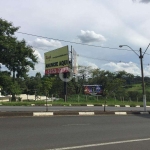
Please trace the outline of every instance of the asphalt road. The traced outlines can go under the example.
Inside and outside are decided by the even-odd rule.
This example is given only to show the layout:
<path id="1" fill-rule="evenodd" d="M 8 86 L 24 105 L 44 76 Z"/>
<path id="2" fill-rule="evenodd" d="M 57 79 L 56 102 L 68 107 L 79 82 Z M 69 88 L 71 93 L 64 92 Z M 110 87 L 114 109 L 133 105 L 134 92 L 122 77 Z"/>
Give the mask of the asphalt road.
<path id="1" fill-rule="evenodd" d="M 48 111 L 103 111 L 104 109 L 104 107 L 102 106 L 50 106 L 49 108 L 48 106 Z M 0 110 L 1 112 L 10 111 L 46 111 L 46 107 L 44 106 L 0 106 Z M 106 111 L 144 111 L 144 108 L 142 107 L 106 107 Z M 147 107 L 147 111 L 150 111 L 150 107 Z"/>
<path id="2" fill-rule="evenodd" d="M 0 149 L 5 150 L 47 150 L 59 148 L 58 150 L 72 149 L 95 150 L 127 150 L 132 150 L 134 149 L 139 150 L 143 149 L 148 150 L 150 149 L 150 115 L 142 115 L 134 116 L 136 115 L 121 116 L 117 116 L 113 115 L 111 116 L 68 116 L 46 117 L 32 117 L 0 118 Z"/>

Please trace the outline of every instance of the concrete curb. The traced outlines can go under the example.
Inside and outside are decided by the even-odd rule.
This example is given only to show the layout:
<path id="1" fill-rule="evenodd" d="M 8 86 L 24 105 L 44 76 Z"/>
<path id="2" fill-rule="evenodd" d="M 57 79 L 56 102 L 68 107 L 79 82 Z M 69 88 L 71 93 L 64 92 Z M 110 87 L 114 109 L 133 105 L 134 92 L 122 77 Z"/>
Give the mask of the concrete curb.
<path id="1" fill-rule="evenodd" d="M 123 112 L 119 111 L 104 111 L 106 112 L 102 111 L 56 111 L 52 112 L 0 112 L 0 117 L 30 117 L 28 116 L 33 117 L 39 117 L 56 116 L 85 116 L 102 115 L 150 115 L 150 111 L 145 112 L 139 111 L 127 111 Z"/>
<path id="2" fill-rule="evenodd" d="M 33 116 L 33 112 L 0 112 L 0 117 L 9 117 L 18 116 L 19 118 L 19 116 L 23 117 L 28 116 Z"/>

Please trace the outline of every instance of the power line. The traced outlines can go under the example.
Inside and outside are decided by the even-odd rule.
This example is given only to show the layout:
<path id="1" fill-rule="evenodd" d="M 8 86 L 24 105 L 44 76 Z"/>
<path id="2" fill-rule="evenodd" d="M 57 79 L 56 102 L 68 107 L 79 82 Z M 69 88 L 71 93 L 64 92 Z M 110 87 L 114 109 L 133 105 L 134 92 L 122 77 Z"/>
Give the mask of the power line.
<path id="1" fill-rule="evenodd" d="M 129 63 L 127 62 L 119 60 L 121 61 L 113 60 L 111 60 L 98 58 L 90 57 L 82 55 L 78 55 L 79 57 L 90 58 L 88 59 L 92 59 L 96 60 L 94 59 L 101 60 L 111 62 L 118 62 L 116 63 L 120 62 L 119 63 L 123 62 L 124 63 Z M 133 63 L 137 64 L 141 64 L 139 63 L 137 63 L 133 62 Z M 150 65 L 148 64 L 142 64 L 146 66 L 146 65 Z"/>
<path id="2" fill-rule="evenodd" d="M 117 48 L 107 47 L 95 45 L 88 44 L 76 42 L 69 41 L 60 39 L 57 39 L 49 37 L 38 35 L 28 33 L 22 32 L 17 32 L 15 33 L 23 34 L 31 36 L 38 37 L 42 38 L 55 40 L 64 42 L 77 44 L 82 45 L 95 47 L 99 47 L 107 49 L 114 49 L 119 50 L 130 51 L 132 50 L 126 49 L 121 49 Z M 137 51 L 139 50 L 135 50 L 133 51 Z M 149 55 L 150 55 L 150 54 L 149 53 Z"/>
<path id="3" fill-rule="evenodd" d="M 99 58 L 91 57 L 83 55 L 77 54 L 77 56 L 91 59 L 95 59 L 104 61 L 113 62 L 121 62 L 119 63 L 123 62 L 124 63 L 129 63 L 124 61 L 119 60 L 121 61 L 113 60 L 111 60 Z M 40 49 L 45 51 L 49 51 L 49 50 L 41 48 L 35 47 L 36 46 L 32 47 L 35 48 Z M 142 64 L 146 66 L 146 65 L 150 65 L 148 64 Z M 134 63 L 137 64 L 141 64 L 139 63 Z M 44 64 L 44 63 L 43 62 L 43 64 Z"/>
<path id="4" fill-rule="evenodd" d="M 110 62 L 121 63 L 129 63 L 124 61 L 119 60 L 121 61 L 115 60 L 111 60 L 99 58 L 91 57 L 83 55 L 77 54 L 77 56 L 85 58 L 93 59 L 96 60 L 94 59 L 98 60 Z M 149 64 L 142 64 L 146 66 L 148 65 L 149 67 Z M 133 63 L 137 64 L 141 64 L 139 63 L 137 63 L 133 62 Z M 46 64 L 42 62 L 41 62 L 39 63 Z"/>
<path id="5" fill-rule="evenodd" d="M 114 62 L 122 62 L 124 61 L 111 60 L 104 59 L 91 57 L 83 55 L 78 54 L 77 56 L 86 58 L 93 59 L 101 60 L 111 62 L 111 61 Z"/>

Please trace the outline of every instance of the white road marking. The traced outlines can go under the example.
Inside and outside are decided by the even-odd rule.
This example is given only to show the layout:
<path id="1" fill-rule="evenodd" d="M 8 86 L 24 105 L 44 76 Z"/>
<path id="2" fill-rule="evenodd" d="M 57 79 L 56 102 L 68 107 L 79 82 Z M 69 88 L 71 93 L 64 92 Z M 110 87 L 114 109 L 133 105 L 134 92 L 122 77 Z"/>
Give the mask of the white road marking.
<path id="1" fill-rule="evenodd" d="M 113 142 L 101 143 L 97 144 L 83 145 L 79 146 L 67 147 L 61 148 L 47 149 L 48 150 L 66 150 L 77 149 L 81 148 L 94 147 L 100 146 L 111 145 L 120 144 L 127 143 L 138 142 L 145 141 L 149 141 L 150 139 L 150 138 L 147 138 L 143 139 L 135 139 L 131 140 L 119 141 Z"/>
<path id="2" fill-rule="evenodd" d="M 109 105 L 104 105 L 104 104 L 101 106 L 107 106 Z"/>
<path id="3" fill-rule="evenodd" d="M 96 113 L 92 112 L 79 112 L 79 115 L 94 115 Z"/>
<path id="4" fill-rule="evenodd" d="M 149 112 L 140 112 L 140 114 L 149 114 Z"/>
<path id="5" fill-rule="evenodd" d="M 135 106 L 138 107 L 140 107 L 140 105 Z"/>
<path id="6" fill-rule="evenodd" d="M 31 104 L 31 106 L 35 106 L 35 104 Z"/>
<path id="7" fill-rule="evenodd" d="M 52 104 L 44 104 L 44 106 L 52 106 Z"/>
<path id="8" fill-rule="evenodd" d="M 33 112 L 33 116 L 52 116 L 53 114 L 53 112 Z"/>
<path id="9" fill-rule="evenodd" d="M 68 124 L 64 125 L 61 126 L 80 126 L 91 125 L 89 124 Z"/>
<path id="10" fill-rule="evenodd" d="M 115 112 L 115 115 L 127 115 L 127 112 Z"/>
<path id="11" fill-rule="evenodd" d="M 95 106 L 92 104 L 87 104 L 87 106 Z"/>

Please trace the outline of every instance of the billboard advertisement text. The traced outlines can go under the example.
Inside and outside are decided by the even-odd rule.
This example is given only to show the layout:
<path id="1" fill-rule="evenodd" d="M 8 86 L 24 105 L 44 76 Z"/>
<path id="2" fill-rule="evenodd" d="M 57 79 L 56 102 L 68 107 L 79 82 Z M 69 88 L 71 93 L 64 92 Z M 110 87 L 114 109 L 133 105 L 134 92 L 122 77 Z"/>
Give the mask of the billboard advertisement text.
<path id="1" fill-rule="evenodd" d="M 69 62 L 69 57 L 68 46 L 64 46 L 66 47 L 62 47 L 58 49 L 44 53 L 45 61 L 45 72 L 46 76 L 48 74 L 57 74 L 61 72 L 61 73 L 68 72 Z"/>

